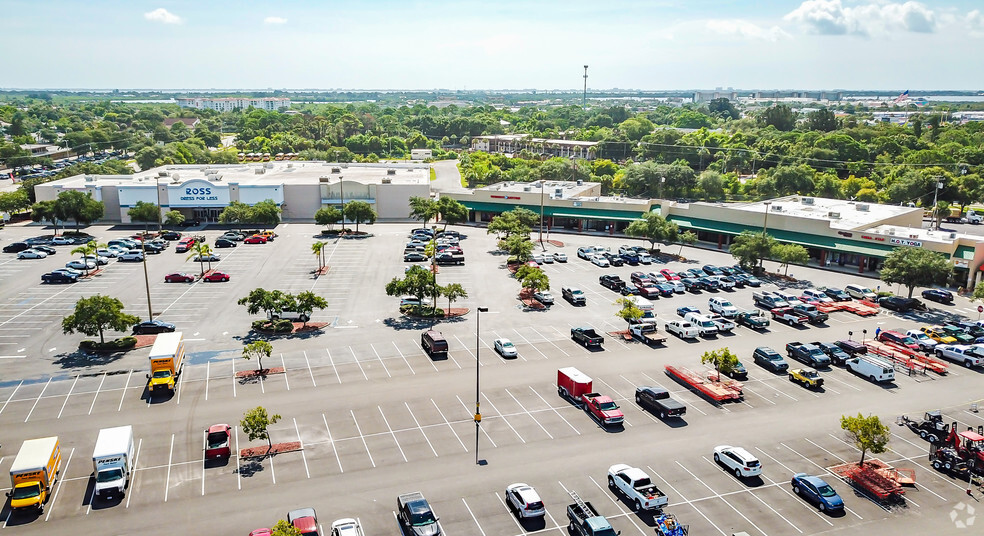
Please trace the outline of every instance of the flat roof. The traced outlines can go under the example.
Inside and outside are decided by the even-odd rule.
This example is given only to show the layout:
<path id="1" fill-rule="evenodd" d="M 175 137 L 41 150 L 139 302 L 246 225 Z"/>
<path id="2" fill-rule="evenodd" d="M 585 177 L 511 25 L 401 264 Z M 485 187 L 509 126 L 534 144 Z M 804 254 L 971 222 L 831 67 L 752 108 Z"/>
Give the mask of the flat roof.
<path id="1" fill-rule="evenodd" d="M 615 196 L 588 195 L 592 190 L 596 190 L 600 183 L 593 182 L 561 181 L 551 181 L 522 182 L 512 181 L 504 181 L 476 189 L 476 191 L 488 191 L 512 193 L 538 193 L 542 187 L 544 195 L 552 199 L 561 199 L 579 201 L 586 201 L 640 205 L 648 205 L 650 200 L 646 199 Z"/>
<path id="2" fill-rule="evenodd" d="M 590 141 L 550 139 L 531 137 L 525 134 L 504 134 L 500 135 L 474 136 L 471 140 L 485 139 L 489 140 L 516 141 L 526 140 L 530 142 L 541 143 L 548 143 L 560 145 L 567 145 L 591 147 L 598 145 L 598 142 Z"/>
<path id="3" fill-rule="evenodd" d="M 862 227 L 875 225 L 886 219 L 914 212 L 922 213 L 922 209 L 909 207 L 805 196 L 788 196 L 769 200 L 738 204 L 694 203 L 700 205 L 721 206 L 725 208 L 763 214 L 768 210 L 770 215 L 782 215 L 828 222 L 833 229 L 857 229 Z"/>
<path id="4" fill-rule="evenodd" d="M 430 166 L 426 164 L 376 164 L 332 163 L 316 161 L 275 161 L 265 162 L 218 165 L 169 165 L 153 168 L 130 175 L 76 175 L 46 184 L 66 188 L 82 188 L 86 186 L 154 186 L 159 179 L 161 184 L 176 185 L 192 180 L 218 181 L 242 185 L 299 184 L 318 184 L 323 176 L 330 178 L 329 182 L 337 184 L 340 178 L 365 184 L 381 184 L 384 178 L 390 179 L 391 184 L 417 185 L 430 183 Z M 395 170 L 394 174 L 389 174 L 389 170 Z"/>

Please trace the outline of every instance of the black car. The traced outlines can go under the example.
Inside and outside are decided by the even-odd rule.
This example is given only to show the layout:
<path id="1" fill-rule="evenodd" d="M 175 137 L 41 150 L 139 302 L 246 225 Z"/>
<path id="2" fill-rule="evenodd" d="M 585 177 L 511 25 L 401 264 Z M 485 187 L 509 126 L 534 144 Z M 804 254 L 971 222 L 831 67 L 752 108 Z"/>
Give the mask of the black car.
<path id="1" fill-rule="evenodd" d="M 161 234 L 161 238 L 171 241 L 172 240 L 179 240 L 182 235 L 180 232 L 174 231 L 166 231 Z"/>
<path id="2" fill-rule="evenodd" d="M 155 334 L 167 332 L 173 332 L 177 329 L 174 324 L 163 322 L 159 320 L 155 320 L 151 321 L 144 321 L 137 324 L 133 327 L 133 334 Z"/>
<path id="3" fill-rule="evenodd" d="M 151 254 L 158 254 L 162 252 L 165 248 L 164 246 L 154 243 L 148 242 L 144 244 L 143 243 L 142 247 L 146 253 Z"/>
<path id="4" fill-rule="evenodd" d="M 825 289 L 824 292 L 825 294 L 836 302 L 851 301 L 851 297 L 847 293 L 840 289 L 831 287 Z"/>
<path id="5" fill-rule="evenodd" d="M 42 283 L 56 284 L 59 283 L 75 283 L 78 279 L 78 275 L 69 274 L 62 272 L 50 272 L 42 275 L 41 278 Z"/>
<path id="6" fill-rule="evenodd" d="M 701 286 L 698 280 L 694 278 L 689 277 L 681 279 L 681 282 L 684 286 L 685 290 L 691 292 L 698 292 L 701 290 Z"/>
<path id="7" fill-rule="evenodd" d="M 625 296 L 636 295 L 640 295 L 639 289 L 634 285 L 630 284 L 626 284 L 626 285 L 618 291 Z"/>
<path id="8" fill-rule="evenodd" d="M 235 241 L 223 238 L 220 238 L 215 241 L 215 247 L 220 248 L 236 247 L 237 245 Z"/>
<path id="9" fill-rule="evenodd" d="M 54 255 L 58 251 L 54 248 L 49 246 L 43 245 L 36 245 L 31 247 L 32 249 L 43 252 L 49 255 Z"/>
<path id="10" fill-rule="evenodd" d="M 878 302 L 881 307 L 901 313 L 905 313 L 912 310 L 926 310 L 925 304 L 914 298 L 906 298 L 898 296 L 888 296 L 886 297 L 879 298 Z"/>
<path id="11" fill-rule="evenodd" d="M 404 255 L 404 262 L 417 262 L 424 261 L 428 260 L 428 256 L 422 253 L 416 252 L 409 252 Z"/>
<path id="12" fill-rule="evenodd" d="M 609 261 L 610 265 L 614 267 L 617 266 L 624 266 L 624 261 L 619 255 L 608 252 L 602 255 Z"/>
<path id="13" fill-rule="evenodd" d="M 953 295 L 948 291 L 941 289 L 929 289 L 922 291 L 921 295 L 925 299 L 942 304 L 952 304 L 953 300 Z"/>
<path id="14" fill-rule="evenodd" d="M 717 268 L 726 276 L 731 276 L 735 274 L 736 273 L 732 268 L 724 266 L 720 267 Z"/>
<path id="15" fill-rule="evenodd" d="M 774 349 L 767 347 L 757 347 L 753 353 L 753 358 L 756 363 L 776 373 L 786 372 L 789 366 L 783 357 Z"/>
<path id="16" fill-rule="evenodd" d="M 702 267 L 704 274 L 711 275 L 724 275 L 723 271 L 719 268 L 713 265 L 706 265 Z"/>
<path id="17" fill-rule="evenodd" d="M 730 276 L 729 276 L 734 283 L 736 288 L 745 288 L 747 281 L 746 275 L 738 273 L 734 273 Z"/>
<path id="18" fill-rule="evenodd" d="M 710 277 L 702 277 L 697 280 L 699 287 L 704 290 L 717 290 L 720 288 L 720 284 L 717 280 Z"/>
<path id="19" fill-rule="evenodd" d="M 17 253 L 31 248 L 31 246 L 24 242 L 14 242 L 3 247 L 2 251 L 5 253 Z"/>
<path id="20" fill-rule="evenodd" d="M 747 380 L 748 375 L 747 370 L 741 362 L 737 362 L 734 368 L 733 367 L 729 373 L 725 374 L 734 379 L 743 380 Z"/>
<path id="21" fill-rule="evenodd" d="M 851 356 L 834 343 L 826 342 L 814 342 L 810 344 L 813 344 L 817 346 L 829 357 L 830 357 L 832 362 L 836 364 L 842 364 L 851 357 Z"/>

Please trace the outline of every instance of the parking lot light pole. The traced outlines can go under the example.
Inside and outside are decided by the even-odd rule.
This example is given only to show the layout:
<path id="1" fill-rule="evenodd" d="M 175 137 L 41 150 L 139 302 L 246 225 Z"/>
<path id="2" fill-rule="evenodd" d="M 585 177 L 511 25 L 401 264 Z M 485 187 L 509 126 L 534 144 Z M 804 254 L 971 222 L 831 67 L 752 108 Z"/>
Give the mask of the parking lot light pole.
<path id="1" fill-rule="evenodd" d="M 479 438 L 481 417 L 480 408 L 480 353 L 480 318 L 482 312 L 488 312 L 488 307 L 477 307 L 476 326 L 476 390 L 475 411 L 474 420 L 476 425 L 475 434 L 475 459 L 476 465 L 480 465 L 479 452 Z"/>

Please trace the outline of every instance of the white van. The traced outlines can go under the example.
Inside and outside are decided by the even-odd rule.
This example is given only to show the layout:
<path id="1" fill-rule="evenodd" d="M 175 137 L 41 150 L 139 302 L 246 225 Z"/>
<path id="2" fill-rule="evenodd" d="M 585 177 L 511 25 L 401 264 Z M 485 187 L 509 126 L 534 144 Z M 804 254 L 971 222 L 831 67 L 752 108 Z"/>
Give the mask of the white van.
<path id="1" fill-rule="evenodd" d="M 864 299 L 873 301 L 877 299 L 877 294 L 869 288 L 860 285 L 850 284 L 844 287 L 845 292 L 853 298 L 856 299 Z"/>
<path id="2" fill-rule="evenodd" d="M 701 336 L 706 337 L 714 335 L 716 336 L 718 332 L 717 325 L 708 317 L 699 313 L 689 312 L 684 316 L 684 320 L 691 323 L 698 331 Z"/>
<path id="3" fill-rule="evenodd" d="M 869 354 L 857 355 L 845 361 L 845 366 L 856 374 L 866 378 L 875 383 L 894 381 L 894 366 L 890 363 Z"/>

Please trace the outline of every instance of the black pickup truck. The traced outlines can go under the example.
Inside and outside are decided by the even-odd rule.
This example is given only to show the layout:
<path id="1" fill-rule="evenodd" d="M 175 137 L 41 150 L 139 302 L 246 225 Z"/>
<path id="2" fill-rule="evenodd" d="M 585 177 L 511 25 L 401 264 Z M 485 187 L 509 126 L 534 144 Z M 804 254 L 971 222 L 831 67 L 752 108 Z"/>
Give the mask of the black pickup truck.
<path id="1" fill-rule="evenodd" d="M 672 398 L 667 390 L 658 387 L 646 386 L 640 386 L 636 388 L 635 399 L 638 405 L 656 414 L 662 419 L 669 417 L 683 417 L 686 412 L 686 406 Z"/>
<path id="2" fill-rule="evenodd" d="M 591 347 L 601 347 L 604 342 L 604 338 L 600 335 L 597 334 L 593 328 L 581 327 L 571 328 L 571 338 L 586 348 Z"/>
<path id="3" fill-rule="evenodd" d="M 610 274 L 606 274 L 599 277 L 599 281 L 601 285 L 614 291 L 619 292 L 626 287 L 626 282 L 617 275 Z"/>

